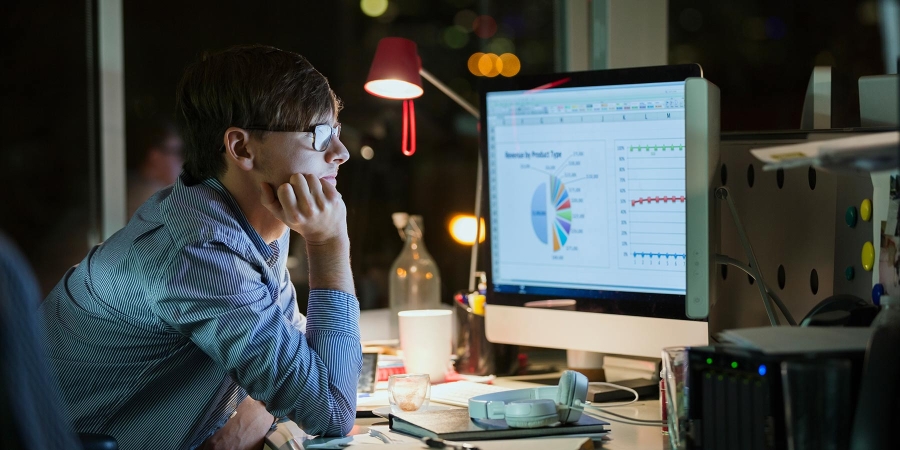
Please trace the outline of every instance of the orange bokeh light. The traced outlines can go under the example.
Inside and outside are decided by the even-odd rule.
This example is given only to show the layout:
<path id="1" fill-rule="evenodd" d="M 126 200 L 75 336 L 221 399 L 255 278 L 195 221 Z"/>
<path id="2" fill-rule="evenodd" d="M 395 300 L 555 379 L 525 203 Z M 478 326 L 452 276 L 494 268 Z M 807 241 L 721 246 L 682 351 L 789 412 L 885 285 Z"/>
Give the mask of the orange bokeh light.
<path id="1" fill-rule="evenodd" d="M 502 64 L 500 70 L 500 74 L 506 77 L 511 77 L 516 75 L 520 71 L 521 67 L 521 63 L 517 56 L 511 53 L 505 53 L 499 56 L 499 60 Z"/>
<path id="2" fill-rule="evenodd" d="M 471 73 L 476 76 L 482 76 L 483 74 L 479 68 L 479 64 L 480 60 L 485 54 L 481 52 L 477 52 L 472 54 L 468 60 L 468 68 Z"/>
<path id="3" fill-rule="evenodd" d="M 503 64 L 498 55 L 491 53 L 487 53 L 480 58 L 478 66 L 483 76 L 490 77 L 495 77 L 501 73 Z"/>

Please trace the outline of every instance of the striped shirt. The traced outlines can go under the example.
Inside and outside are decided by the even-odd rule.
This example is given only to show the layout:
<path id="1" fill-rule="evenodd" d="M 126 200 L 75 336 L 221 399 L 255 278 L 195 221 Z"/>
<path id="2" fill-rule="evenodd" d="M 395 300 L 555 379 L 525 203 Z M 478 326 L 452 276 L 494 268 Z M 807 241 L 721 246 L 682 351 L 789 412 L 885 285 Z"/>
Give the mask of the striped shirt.
<path id="1" fill-rule="evenodd" d="M 108 434 L 116 438 L 121 448 L 195 448 L 222 426 L 247 395 L 261 401 L 275 417 L 290 417 L 310 434 L 341 435 L 348 433 L 355 417 L 356 386 L 361 364 L 358 300 L 351 294 L 329 290 L 311 290 L 306 318 L 299 313 L 286 265 L 289 233 L 268 245 L 252 228 L 231 195 L 217 179 L 193 183 L 183 175 L 173 186 L 157 193 L 144 204 L 126 226 L 103 243 L 94 247 L 80 264 L 70 269 L 42 304 L 40 316 L 47 331 L 46 344 L 61 387 L 67 413 L 76 431 Z"/>

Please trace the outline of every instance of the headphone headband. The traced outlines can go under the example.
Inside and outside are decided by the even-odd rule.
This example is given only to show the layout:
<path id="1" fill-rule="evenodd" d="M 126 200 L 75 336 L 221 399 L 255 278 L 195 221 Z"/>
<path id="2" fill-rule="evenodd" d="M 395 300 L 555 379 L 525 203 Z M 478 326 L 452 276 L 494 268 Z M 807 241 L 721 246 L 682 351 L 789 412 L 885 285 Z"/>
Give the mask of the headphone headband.
<path id="1" fill-rule="evenodd" d="M 469 414 L 472 419 L 503 419 L 505 404 L 512 401 L 536 399 L 545 399 L 554 400 L 557 398 L 558 386 L 545 387 L 513 390 L 481 395 L 469 399 L 468 404 Z"/>
<path id="2" fill-rule="evenodd" d="M 512 390 L 472 397 L 467 403 L 470 419 L 505 419 L 510 427 L 531 428 L 549 425 L 556 422 L 567 423 L 576 422 L 581 416 L 587 395 L 588 381 L 584 375 L 567 369 L 563 373 L 557 386 Z"/>

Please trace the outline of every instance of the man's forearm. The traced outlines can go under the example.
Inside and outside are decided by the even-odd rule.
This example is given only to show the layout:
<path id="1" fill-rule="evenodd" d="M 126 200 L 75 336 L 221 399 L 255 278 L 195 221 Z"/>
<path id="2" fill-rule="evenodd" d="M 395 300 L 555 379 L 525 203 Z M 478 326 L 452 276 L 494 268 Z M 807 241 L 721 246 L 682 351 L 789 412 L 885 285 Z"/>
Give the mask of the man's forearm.
<path id="1" fill-rule="evenodd" d="M 350 246 L 348 237 L 341 237 L 319 244 L 307 244 L 307 250 L 309 262 L 309 281 L 311 289 L 326 289 L 337 290 L 356 295 L 350 265 Z"/>

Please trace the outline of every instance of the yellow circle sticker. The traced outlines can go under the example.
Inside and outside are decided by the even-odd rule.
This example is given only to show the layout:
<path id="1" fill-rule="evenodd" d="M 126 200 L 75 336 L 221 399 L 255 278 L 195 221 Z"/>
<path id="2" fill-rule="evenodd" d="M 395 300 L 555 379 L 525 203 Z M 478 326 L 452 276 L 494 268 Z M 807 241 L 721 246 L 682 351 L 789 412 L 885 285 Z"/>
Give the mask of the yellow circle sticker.
<path id="1" fill-rule="evenodd" d="M 875 256 L 873 243 L 868 241 L 862 246 L 861 257 L 861 262 L 863 267 L 866 271 L 870 271 L 873 269 Z"/>
<path id="2" fill-rule="evenodd" d="M 872 217 L 872 202 L 868 199 L 864 199 L 860 206 L 860 217 L 865 221 L 870 221 Z"/>

